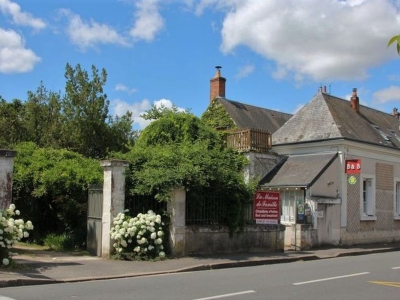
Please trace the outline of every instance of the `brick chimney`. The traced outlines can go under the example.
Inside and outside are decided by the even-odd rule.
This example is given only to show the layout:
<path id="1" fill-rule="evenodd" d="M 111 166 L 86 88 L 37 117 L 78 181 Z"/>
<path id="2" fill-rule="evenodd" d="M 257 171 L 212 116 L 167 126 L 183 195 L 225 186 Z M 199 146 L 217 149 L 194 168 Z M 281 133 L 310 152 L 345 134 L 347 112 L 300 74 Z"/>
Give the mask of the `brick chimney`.
<path id="1" fill-rule="evenodd" d="M 399 113 L 397 108 L 393 108 L 393 116 L 397 118 L 398 120 L 399 118 Z"/>
<path id="2" fill-rule="evenodd" d="M 210 81 L 210 103 L 211 103 L 213 99 L 220 97 L 225 97 L 225 87 L 226 79 L 223 77 L 221 77 L 221 71 L 220 73 L 221 66 L 216 66 L 217 71 L 216 72 L 215 76 Z"/>
<path id="3" fill-rule="evenodd" d="M 357 88 L 353 88 L 352 95 L 350 101 L 351 107 L 357 112 L 359 112 L 359 97 L 357 95 Z"/>

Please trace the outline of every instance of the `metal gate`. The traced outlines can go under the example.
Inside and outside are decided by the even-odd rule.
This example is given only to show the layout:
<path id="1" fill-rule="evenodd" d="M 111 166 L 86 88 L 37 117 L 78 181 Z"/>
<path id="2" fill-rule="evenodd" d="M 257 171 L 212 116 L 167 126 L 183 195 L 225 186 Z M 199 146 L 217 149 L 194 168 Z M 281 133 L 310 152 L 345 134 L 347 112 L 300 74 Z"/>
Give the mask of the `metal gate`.
<path id="1" fill-rule="evenodd" d="M 88 207 L 87 230 L 87 251 L 94 255 L 101 256 L 102 242 L 102 217 L 103 187 L 100 185 L 93 185 L 89 187 L 88 196 Z"/>

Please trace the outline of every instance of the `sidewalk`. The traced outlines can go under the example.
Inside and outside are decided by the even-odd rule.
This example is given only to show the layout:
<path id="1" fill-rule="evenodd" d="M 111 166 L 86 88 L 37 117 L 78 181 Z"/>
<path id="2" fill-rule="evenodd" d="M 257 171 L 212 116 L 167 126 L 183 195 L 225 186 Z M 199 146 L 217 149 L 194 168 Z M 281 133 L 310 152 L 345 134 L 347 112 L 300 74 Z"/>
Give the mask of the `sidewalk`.
<path id="1" fill-rule="evenodd" d="M 169 259 L 157 262 L 120 261 L 104 259 L 98 257 L 58 252 L 29 249 L 25 251 L 26 253 L 14 256 L 14 260 L 19 264 L 20 268 L 8 270 L 0 267 L 0 287 L 73 282 L 130 277 L 182 272 L 261 265 L 292 262 L 302 260 L 326 259 L 335 257 L 387 252 L 392 251 L 400 251 L 400 243 L 389 243 L 387 244 L 371 244 L 346 247 L 323 249 L 315 249 L 308 251 L 288 251 L 277 253 L 252 253 L 217 255 L 187 257 L 176 259 Z"/>

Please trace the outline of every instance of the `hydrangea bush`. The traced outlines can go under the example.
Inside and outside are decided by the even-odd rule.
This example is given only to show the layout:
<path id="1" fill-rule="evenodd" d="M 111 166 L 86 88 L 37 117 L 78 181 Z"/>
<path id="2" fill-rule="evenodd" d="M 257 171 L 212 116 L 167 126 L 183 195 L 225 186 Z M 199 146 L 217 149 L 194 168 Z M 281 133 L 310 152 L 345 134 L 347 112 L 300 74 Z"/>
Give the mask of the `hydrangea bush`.
<path id="1" fill-rule="evenodd" d="M 23 238 L 27 238 L 29 235 L 28 231 L 34 229 L 31 221 L 24 222 L 24 219 L 15 219 L 16 216 L 20 215 L 20 212 L 16 208 L 14 204 L 11 204 L 8 209 L 0 210 L 0 259 L 1 263 L 0 264 L 5 266 L 9 265 L 11 260 L 10 255 L 10 250 L 15 243 L 19 241 Z"/>
<path id="2" fill-rule="evenodd" d="M 115 247 L 117 257 L 121 259 L 146 260 L 147 259 L 164 259 L 165 255 L 163 243 L 165 234 L 163 228 L 164 224 L 161 219 L 161 216 L 150 210 L 145 214 L 140 213 L 135 217 L 130 217 L 127 210 L 123 213 L 119 213 L 114 219 L 110 234 L 111 234 L 111 238 L 114 242 L 113 246 Z"/>

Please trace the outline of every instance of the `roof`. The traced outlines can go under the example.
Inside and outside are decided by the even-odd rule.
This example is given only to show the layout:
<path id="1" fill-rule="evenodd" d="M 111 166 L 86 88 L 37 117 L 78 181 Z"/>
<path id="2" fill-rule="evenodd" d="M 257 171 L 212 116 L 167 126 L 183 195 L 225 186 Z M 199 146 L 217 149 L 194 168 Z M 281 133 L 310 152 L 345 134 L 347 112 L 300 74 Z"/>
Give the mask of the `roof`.
<path id="1" fill-rule="evenodd" d="M 325 153 L 323 154 L 310 154 L 289 156 L 286 161 L 285 161 L 267 174 L 262 178 L 259 184 L 263 187 L 310 187 L 331 164 L 337 158 L 337 153 Z"/>
<path id="2" fill-rule="evenodd" d="M 280 128 L 273 134 L 272 139 L 273 145 L 321 140 L 342 138 L 386 146 L 396 148 L 400 148 L 400 141 L 399 120 L 391 114 L 385 113 L 359 104 L 359 112 L 357 112 L 350 106 L 350 101 L 320 92 L 315 97 L 300 110 Z"/>
<path id="3" fill-rule="evenodd" d="M 275 132 L 279 128 L 288 120 L 293 116 L 287 113 L 284 113 L 268 109 L 258 107 L 234 101 L 223 98 L 218 98 L 218 100 L 232 119 L 235 124 L 238 128 L 242 128 L 261 129 L 266 130 L 271 133 Z"/>

